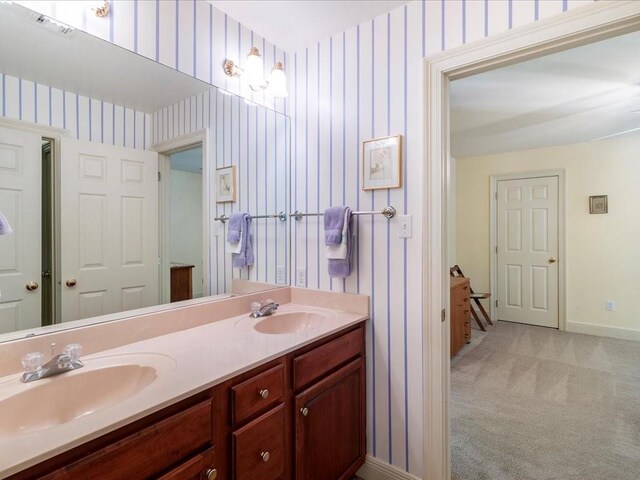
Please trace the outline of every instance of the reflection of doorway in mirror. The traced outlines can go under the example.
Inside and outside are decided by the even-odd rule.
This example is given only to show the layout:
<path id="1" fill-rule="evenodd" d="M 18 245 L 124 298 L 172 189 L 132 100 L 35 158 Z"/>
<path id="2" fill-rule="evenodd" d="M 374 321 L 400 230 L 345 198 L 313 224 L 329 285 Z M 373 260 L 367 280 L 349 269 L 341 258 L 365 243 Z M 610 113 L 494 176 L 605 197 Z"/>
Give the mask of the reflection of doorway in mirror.
<path id="1" fill-rule="evenodd" d="M 203 212 L 202 204 L 203 192 L 203 150 L 201 144 L 175 153 L 170 154 L 169 193 L 168 253 L 171 272 L 170 279 L 170 296 L 176 300 L 183 300 L 203 297 Z"/>

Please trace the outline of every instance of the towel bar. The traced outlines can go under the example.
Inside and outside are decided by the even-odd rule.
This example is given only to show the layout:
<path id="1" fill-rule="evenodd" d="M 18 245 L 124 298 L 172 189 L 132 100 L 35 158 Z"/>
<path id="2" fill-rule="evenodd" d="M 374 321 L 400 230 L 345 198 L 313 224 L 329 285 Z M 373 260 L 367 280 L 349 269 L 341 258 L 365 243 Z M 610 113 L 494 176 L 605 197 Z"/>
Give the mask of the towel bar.
<path id="1" fill-rule="evenodd" d="M 287 221 L 287 217 L 286 212 L 282 211 L 276 214 L 250 216 L 251 219 L 263 219 L 274 218 L 278 219 L 283 222 Z M 229 220 L 229 216 L 223 214 L 223 215 L 214 218 L 215 221 L 219 221 L 223 223 Z"/>
<path id="2" fill-rule="evenodd" d="M 393 218 L 396 214 L 396 209 L 392 206 L 386 206 L 380 211 L 356 211 L 352 212 L 352 215 L 371 215 L 380 214 L 389 219 Z M 313 216 L 323 216 L 325 213 L 303 213 L 297 210 L 294 212 L 289 214 L 290 217 L 294 217 L 298 221 L 304 217 Z"/>

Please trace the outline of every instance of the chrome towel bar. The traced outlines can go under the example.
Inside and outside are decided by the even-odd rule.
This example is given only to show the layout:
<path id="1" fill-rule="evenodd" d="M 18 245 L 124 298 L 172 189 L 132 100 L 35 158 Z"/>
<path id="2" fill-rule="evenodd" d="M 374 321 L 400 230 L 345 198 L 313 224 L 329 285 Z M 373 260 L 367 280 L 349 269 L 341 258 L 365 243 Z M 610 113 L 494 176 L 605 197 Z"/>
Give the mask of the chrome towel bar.
<path id="1" fill-rule="evenodd" d="M 352 212 L 352 215 L 373 215 L 380 214 L 389 219 L 393 218 L 397 214 L 396 209 L 392 206 L 386 206 L 380 211 L 356 211 Z M 289 214 L 289 216 L 295 218 L 295 220 L 300 221 L 303 217 L 316 216 L 323 216 L 325 212 L 321 213 L 303 213 L 297 210 L 294 212 Z"/>
<path id="2" fill-rule="evenodd" d="M 251 219 L 266 219 L 271 218 L 278 219 L 284 223 L 287 219 L 287 214 L 283 211 L 276 214 L 264 215 L 260 215 L 250 216 Z M 229 216 L 223 214 L 223 215 L 214 218 L 215 221 L 219 221 L 223 223 L 229 220 Z"/>

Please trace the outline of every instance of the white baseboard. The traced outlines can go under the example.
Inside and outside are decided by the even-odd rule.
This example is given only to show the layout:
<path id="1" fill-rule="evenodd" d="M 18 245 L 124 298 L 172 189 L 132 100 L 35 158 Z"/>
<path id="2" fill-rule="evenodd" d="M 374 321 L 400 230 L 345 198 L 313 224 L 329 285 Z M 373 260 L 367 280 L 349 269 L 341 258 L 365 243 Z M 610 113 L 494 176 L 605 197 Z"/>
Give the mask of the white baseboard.
<path id="1" fill-rule="evenodd" d="M 357 475 L 365 480 L 422 480 L 417 477 L 396 467 L 373 457 L 367 455 L 364 466 L 358 471 Z"/>
<path id="2" fill-rule="evenodd" d="M 622 328 L 618 327 L 597 325 L 588 324 L 577 322 L 567 322 L 567 331 L 577 333 L 599 336 L 621 339 L 640 341 L 640 330 Z"/>

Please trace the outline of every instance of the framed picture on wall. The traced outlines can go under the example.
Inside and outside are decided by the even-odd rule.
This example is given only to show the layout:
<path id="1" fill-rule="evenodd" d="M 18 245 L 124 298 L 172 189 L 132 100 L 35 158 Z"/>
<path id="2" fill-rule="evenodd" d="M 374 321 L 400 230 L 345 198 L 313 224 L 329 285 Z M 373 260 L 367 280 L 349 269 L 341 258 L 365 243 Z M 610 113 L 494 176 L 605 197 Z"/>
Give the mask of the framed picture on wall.
<path id="1" fill-rule="evenodd" d="M 401 135 L 398 135 L 363 141 L 363 148 L 362 190 L 367 190 L 397 188 L 401 188 L 402 149 L 401 145 L 402 141 Z"/>
<path id="2" fill-rule="evenodd" d="M 597 195 L 595 196 L 589 196 L 589 210 L 590 214 L 604 214 L 608 213 L 608 195 Z"/>
<path id="3" fill-rule="evenodd" d="M 236 166 L 230 166 L 216 169 L 215 181 L 216 189 L 216 202 L 219 203 L 236 202 Z"/>

